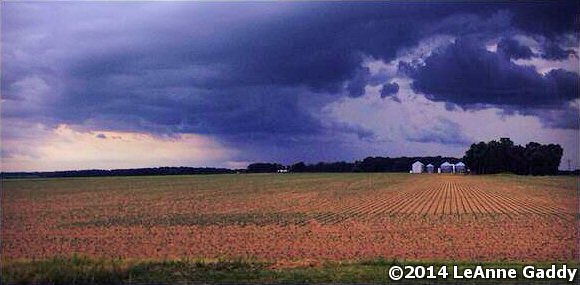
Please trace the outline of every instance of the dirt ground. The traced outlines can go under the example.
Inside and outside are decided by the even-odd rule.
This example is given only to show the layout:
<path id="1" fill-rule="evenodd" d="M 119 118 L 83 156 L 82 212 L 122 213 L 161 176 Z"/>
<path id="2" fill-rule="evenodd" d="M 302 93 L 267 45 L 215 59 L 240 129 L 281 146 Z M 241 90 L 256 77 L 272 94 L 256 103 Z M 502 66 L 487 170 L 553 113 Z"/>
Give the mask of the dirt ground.
<path id="1" fill-rule="evenodd" d="M 578 193 L 576 177 L 531 177 L 504 175 L 491 176 L 380 174 L 296 174 L 184 176 L 8 180 L 2 180 L 1 255 L 9 260 L 78 255 L 148 259 L 167 258 L 253 258 L 288 263 L 306 261 L 315 263 L 326 260 L 360 260 L 380 257 L 419 260 L 508 261 L 569 261 L 578 256 Z"/>

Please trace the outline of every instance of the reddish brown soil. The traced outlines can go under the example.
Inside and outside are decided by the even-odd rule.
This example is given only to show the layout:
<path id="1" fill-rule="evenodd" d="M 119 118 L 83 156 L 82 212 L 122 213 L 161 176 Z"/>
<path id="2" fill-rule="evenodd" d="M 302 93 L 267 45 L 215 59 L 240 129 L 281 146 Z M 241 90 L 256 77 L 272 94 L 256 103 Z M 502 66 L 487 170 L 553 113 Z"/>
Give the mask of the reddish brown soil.
<path id="1" fill-rule="evenodd" d="M 577 243 L 579 235 L 577 222 L 578 196 L 573 178 L 519 178 L 515 177 L 428 175 L 409 176 L 381 174 L 372 176 L 352 175 L 345 178 L 329 175 L 294 176 L 300 179 L 271 176 L 240 176 L 231 181 L 226 177 L 211 179 L 171 177 L 148 180 L 83 179 L 60 181 L 3 181 L 2 210 L 1 255 L 6 259 L 35 258 L 77 254 L 103 257 L 150 258 L 232 258 L 243 257 L 273 260 L 290 264 L 307 262 L 315 264 L 322 260 L 344 260 L 384 258 L 435 260 L 521 261 L 568 261 L 579 255 Z"/>

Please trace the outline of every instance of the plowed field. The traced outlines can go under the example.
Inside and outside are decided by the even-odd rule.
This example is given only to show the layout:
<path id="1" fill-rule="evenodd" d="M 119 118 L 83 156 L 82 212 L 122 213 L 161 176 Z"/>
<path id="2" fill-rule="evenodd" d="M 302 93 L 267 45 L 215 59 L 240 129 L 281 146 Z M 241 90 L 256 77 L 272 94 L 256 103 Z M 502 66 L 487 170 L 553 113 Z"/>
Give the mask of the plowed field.
<path id="1" fill-rule="evenodd" d="M 272 175 L 236 175 L 10 180 L 2 180 L 1 254 L 4 259 L 26 259 L 77 254 L 100 257 L 149 258 L 191 257 L 195 258 L 248 257 L 282 262 L 286 260 L 353 260 L 382 257 L 389 258 L 431 260 L 524 261 L 569 261 L 578 255 L 578 195 L 576 177 L 467 176 L 449 175 L 373 174 L 276 174 Z"/>

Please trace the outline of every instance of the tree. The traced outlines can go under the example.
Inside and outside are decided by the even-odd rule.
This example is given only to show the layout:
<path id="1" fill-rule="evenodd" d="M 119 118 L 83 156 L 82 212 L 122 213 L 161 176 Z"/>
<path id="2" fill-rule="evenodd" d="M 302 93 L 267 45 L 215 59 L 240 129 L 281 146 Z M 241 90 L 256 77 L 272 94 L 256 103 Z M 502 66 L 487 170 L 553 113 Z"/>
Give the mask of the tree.
<path id="1" fill-rule="evenodd" d="M 306 170 L 306 166 L 304 162 L 300 162 L 293 164 L 290 168 L 290 172 L 305 172 Z"/>
<path id="2" fill-rule="evenodd" d="M 468 167 L 475 173 L 482 174 L 489 174 L 505 172 L 511 172 L 517 174 L 546 175 L 558 174 L 558 168 L 563 152 L 561 146 L 553 144 L 544 145 L 534 142 L 528 143 L 525 148 L 519 145 L 515 145 L 509 138 L 502 138 L 498 141 L 493 140 L 487 143 L 481 142 L 474 144 L 467 150 L 463 159 Z"/>
<path id="3" fill-rule="evenodd" d="M 275 163 L 255 163 L 248 165 L 247 170 L 248 173 L 274 173 L 278 170 L 283 168 L 283 166 L 279 164 Z"/>

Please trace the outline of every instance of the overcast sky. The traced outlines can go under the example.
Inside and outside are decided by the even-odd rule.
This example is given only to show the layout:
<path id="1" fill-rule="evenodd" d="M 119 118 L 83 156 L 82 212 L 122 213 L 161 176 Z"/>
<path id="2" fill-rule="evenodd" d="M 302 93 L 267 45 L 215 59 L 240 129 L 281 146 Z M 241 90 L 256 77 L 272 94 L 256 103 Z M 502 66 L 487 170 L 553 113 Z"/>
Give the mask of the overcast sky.
<path id="1" fill-rule="evenodd" d="M 245 167 L 249 162 L 264 161 L 288 163 L 363 159 L 367 156 L 462 156 L 471 143 L 509 137 L 520 145 L 532 141 L 561 144 L 565 150 L 561 168 L 567 169 L 567 159 L 577 168 L 579 152 L 579 2 L 461 4 L 456 2 L 402 4 L 390 2 L 255 2 L 251 3 L 163 2 L 13 2 L 2 2 L 1 158 L 3 171 L 180 166 Z"/>

